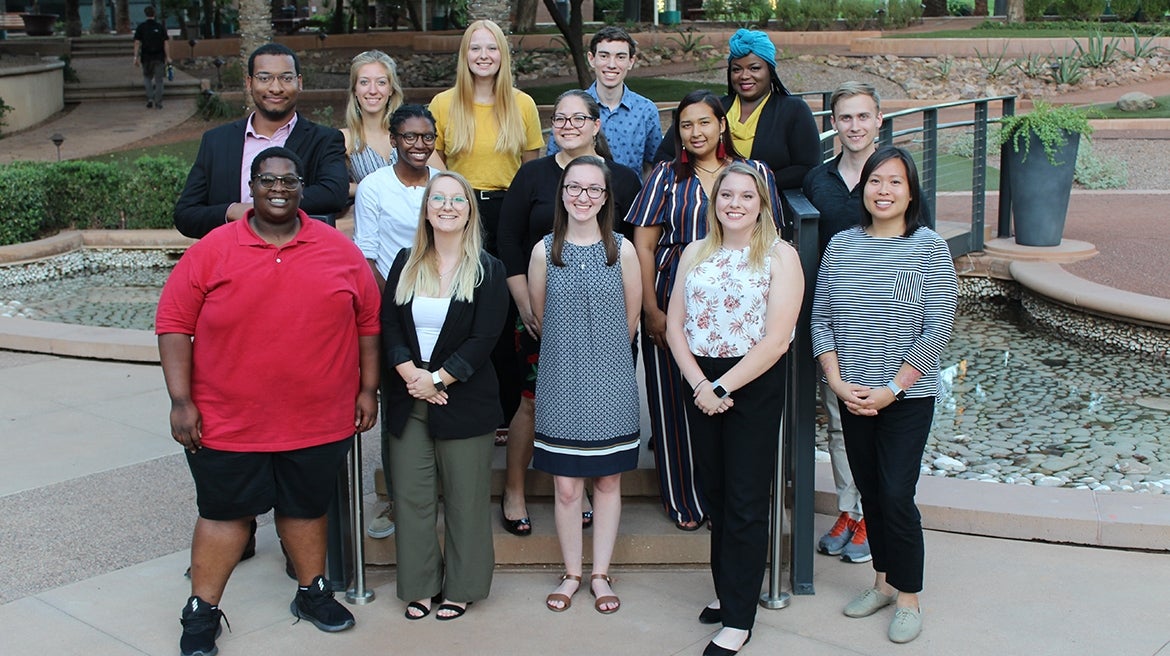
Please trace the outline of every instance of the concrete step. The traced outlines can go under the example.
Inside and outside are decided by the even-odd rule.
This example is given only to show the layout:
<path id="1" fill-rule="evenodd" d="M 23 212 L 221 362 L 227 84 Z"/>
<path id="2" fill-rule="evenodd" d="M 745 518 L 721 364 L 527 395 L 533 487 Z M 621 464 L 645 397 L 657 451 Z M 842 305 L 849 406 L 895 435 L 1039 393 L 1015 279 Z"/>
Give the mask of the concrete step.
<path id="1" fill-rule="evenodd" d="M 101 100 L 117 100 L 134 99 L 146 96 L 140 79 L 136 82 L 124 81 L 113 84 L 100 85 L 102 84 L 71 83 L 66 85 L 64 97 L 66 103 L 77 103 L 82 101 Z M 197 97 L 202 91 L 202 85 L 200 80 L 188 80 L 183 81 L 177 80 L 165 83 L 164 92 L 164 98 L 185 97 Z"/>

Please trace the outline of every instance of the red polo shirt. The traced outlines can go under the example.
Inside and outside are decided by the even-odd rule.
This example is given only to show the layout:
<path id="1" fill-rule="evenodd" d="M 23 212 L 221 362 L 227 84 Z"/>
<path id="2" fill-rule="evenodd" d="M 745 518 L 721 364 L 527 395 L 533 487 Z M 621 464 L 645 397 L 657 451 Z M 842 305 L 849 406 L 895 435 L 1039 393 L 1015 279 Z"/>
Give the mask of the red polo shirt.
<path id="1" fill-rule="evenodd" d="M 161 296 L 156 319 L 156 334 L 175 333 L 193 335 L 192 400 L 203 416 L 203 445 L 224 451 L 263 452 L 295 450 L 336 441 L 354 434 L 355 401 L 360 385 L 358 336 L 378 336 L 380 295 L 374 278 L 360 250 L 342 233 L 300 212 L 301 229 L 290 242 L 278 248 L 257 237 L 246 218 L 217 228 L 187 250 L 168 279 Z"/>

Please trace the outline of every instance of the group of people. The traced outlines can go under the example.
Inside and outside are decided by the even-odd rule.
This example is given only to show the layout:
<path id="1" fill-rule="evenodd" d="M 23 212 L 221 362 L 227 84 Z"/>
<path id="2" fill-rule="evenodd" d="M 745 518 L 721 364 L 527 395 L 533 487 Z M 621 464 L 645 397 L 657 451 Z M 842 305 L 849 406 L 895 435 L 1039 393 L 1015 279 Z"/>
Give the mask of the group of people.
<path id="1" fill-rule="evenodd" d="M 271 509 L 298 588 L 290 612 L 326 631 L 344 631 L 355 623 L 324 580 L 326 502 L 353 435 L 373 427 L 381 397 L 382 463 L 393 504 L 366 527 L 371 537 L 397 536 L 397 591 L 407 619 L 455 620 L 490 593 L 493 568 L 491 462 L 496 437 L 507 430 L 507 469 L 499 519 L 512 535 L 532 535 L 523 483 L 529 466 L 554 477 L 554 518 L 565 570 L 544 603 L 551 612 L 567 612 L 584 580 L 583 529 L 593 530 L 589 591 L 602 615 L 622 608 L 609 569 L 621 517 L 621 474 L 637 466 L 641 436 L 636 334 L 641 330 L 650 433 L 665 512 L 681 531 L 709 527 L 715 600 L 699 613 L 699 622 L 722 625 L 703 654 L 735 654 L 749 641 L 766 564 L 771 483 L 784 397 L 783 361 L 796 330 L 806 280 L 797 253 L 784 239 L 779 190 L 801 188 L 822 211 L 823 254 L 812 312 L 812 339 L 832 423 L 832 451 L 843 513 L 818 548 L 856 563 L 871 558 L 878 578 L 844 613 L 857 618 L 896 604 L 889 639 L 911 641 L 921 628 L 922 530 L 912 496 L 930 423 L 942 349 L 950 335 L 957 285 L 946 245 L 925 223 L 914 162 L 902 149 L 874 146 L 881 117 L 877 93 L 869 85 L 846 83 L 831 100 L 843 154 L 821 165 L 819 133 L 809 107 L 779 81 L 775 47 L 765 33 L 739 29 L 731 39 L 726 96 L 698 90 L 681 99 L 664 139 L 656 106 L 624 85 L 637 45 L 621 28 L 604 27 L 591 38 L 588 56 L 597 82 L 556 99 L 547 149 L 533 98 L 513 86 L 508 40 L 495 22 L 475 21 L 460 42 L 455 85 L 424 106 L 404 103 L 394 60 L 375 50 L 353 58 L 344 131 L 317 125 L 295 111 L 302 78 L 296 53 L 270 42 L 249 57 L 246 86 L 256 109 L 249 117 L 207 132 L 174 215 L 180 232 L 199 239 L 181 259 L 164 290 L 156 323 L 175 439 L 186 448 L 199 505 L 180 648 L 186 656 L 213 654 L 223 615 L 218 605 L 234 565 L 254 550 L 255 516 Z M 326 226 L 353 199 L 354 240 Z M 436 534 L 441 499 L 445 544 Z"/>

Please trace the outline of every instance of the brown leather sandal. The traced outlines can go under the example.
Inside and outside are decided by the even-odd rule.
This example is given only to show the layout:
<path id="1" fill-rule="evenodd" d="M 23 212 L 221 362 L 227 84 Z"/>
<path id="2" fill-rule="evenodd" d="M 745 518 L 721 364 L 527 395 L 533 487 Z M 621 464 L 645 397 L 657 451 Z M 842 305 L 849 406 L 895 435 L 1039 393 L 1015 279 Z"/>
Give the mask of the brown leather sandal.
<path id="1" fill-rule="evenodd" d="M 597 597 L 592 587 L 592 580 L 604 579 L 611 587 L 613 582 L 607 574 L 601 573 L 596 573 L 591 576 L 591 584 L 590 588 L 591 592 L 596 599 L 594 606 L 597 611 L 602 614 L 611 614 L 616 612 L 620 609 L 621 603 L 619 598 L 614 595 L 609 595 Z M 603 609 L 602 605 L 614 604 L 614 607 L 609 609 Z"/>
<path id="2" fill-rule="evenodd" d="M 546 599 L 546 605 L 549 610 L 555 612 L 563 612 L 571 608 L 572 596 L 554 592 L 548 595 Z M 567 580 L 576 581 L 579 585 L 582 580 L 581 576 L 564 573 L 560 579 L 562 583 Z M 559 607 L 553 605 L 554 601 L 564 604 Z"/>

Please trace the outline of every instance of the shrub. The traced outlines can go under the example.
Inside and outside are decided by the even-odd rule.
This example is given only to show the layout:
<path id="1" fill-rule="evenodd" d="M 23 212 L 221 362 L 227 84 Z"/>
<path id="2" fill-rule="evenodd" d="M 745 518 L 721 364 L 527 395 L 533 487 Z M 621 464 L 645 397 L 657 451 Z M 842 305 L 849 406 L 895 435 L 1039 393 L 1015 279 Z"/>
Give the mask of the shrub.
<path id="1" fill-rule="evenodd" d="M 1113 156 L 1099 156 L 1093 150 L 1091 143 L 1088 139 L 1082 139 L 1078 149 L 1074 176 L 1075 182 L 1088 189 L 1100 189 L 1123 188 L 1128 185 L 1128 167 L 1125 161 Z"/>
<path id="2" fill-rule="evenodd" d="M 4 116 L 15 109 L 11 106 L 7 105 L 1 97 L 0 99 L 0 128 L 4 128 L 7 124 L 4 120 Z M 0 133 L 2 133 L 1 129 Z"/>
<path id="3" fill-rule="evenodd" d="M 1129 21 L 1135 18 L 1143 4 L 1142 0 L 1110 0 L 1109 6 L 1114 15 L 1121 21 Z"/>
<path id="4" fill-rule="evenodd" d="M 889 0 L 887 7 L 887 21 L 890 26 L 896 28 L 906 27 L 912 24 L 916 24 L 922 19 L 923 7 L 920 0 Z"/>
<path id="5" fill-rule="evenodd" d="M 0 224 L 0 245 L 5 245 L 33 240 L 40 235 L 47 192 L 44 178 L 47 168 L 43 165 L 27 162 L 17 162 L 0 167 L 0 217 L 4 217 Z"/>
<path id="6" fill-rule="evenodd" d="M 846 29 L 853 30 L 860 29 L 864 27 L 877 16 L 875 14 L 876 6 L 872 0 L 838 0 L 838 6 L 841 17 L 845 25 Z"/>
<path id="7" fill-rule="evenodd" d="M 184 187 L 188 172 L 189 166 L 177 158 L 169 156 L 146 156 L 136 159 L 130 171 L 130 176 L 120 187 L 119 207 L 134 209 L 121 213 L 119 224 L 112 223 L 113 213 L 106 216 L 101 227 L 108 228 L 142 229 L 151 228 L 170 228 L 173 224 L 173 213 L 175 202 Z"/>
<path id="8" fill-rule="evenodd" d="M 1077 20 L 1096 20 L 1103 14 L 1106 4 L 1106 0 L 1060 0 L 1058 8 L 1059 14 L 1062 18 Z"/>
<path id="9" fill-rule="evenodd" d="M 1053 4 L 1051 0 L 1025 0 L 1024 8 L 1026 20 L 1030 22 L 1038 20 L 1047 13 L 1046 10 Z"/>

